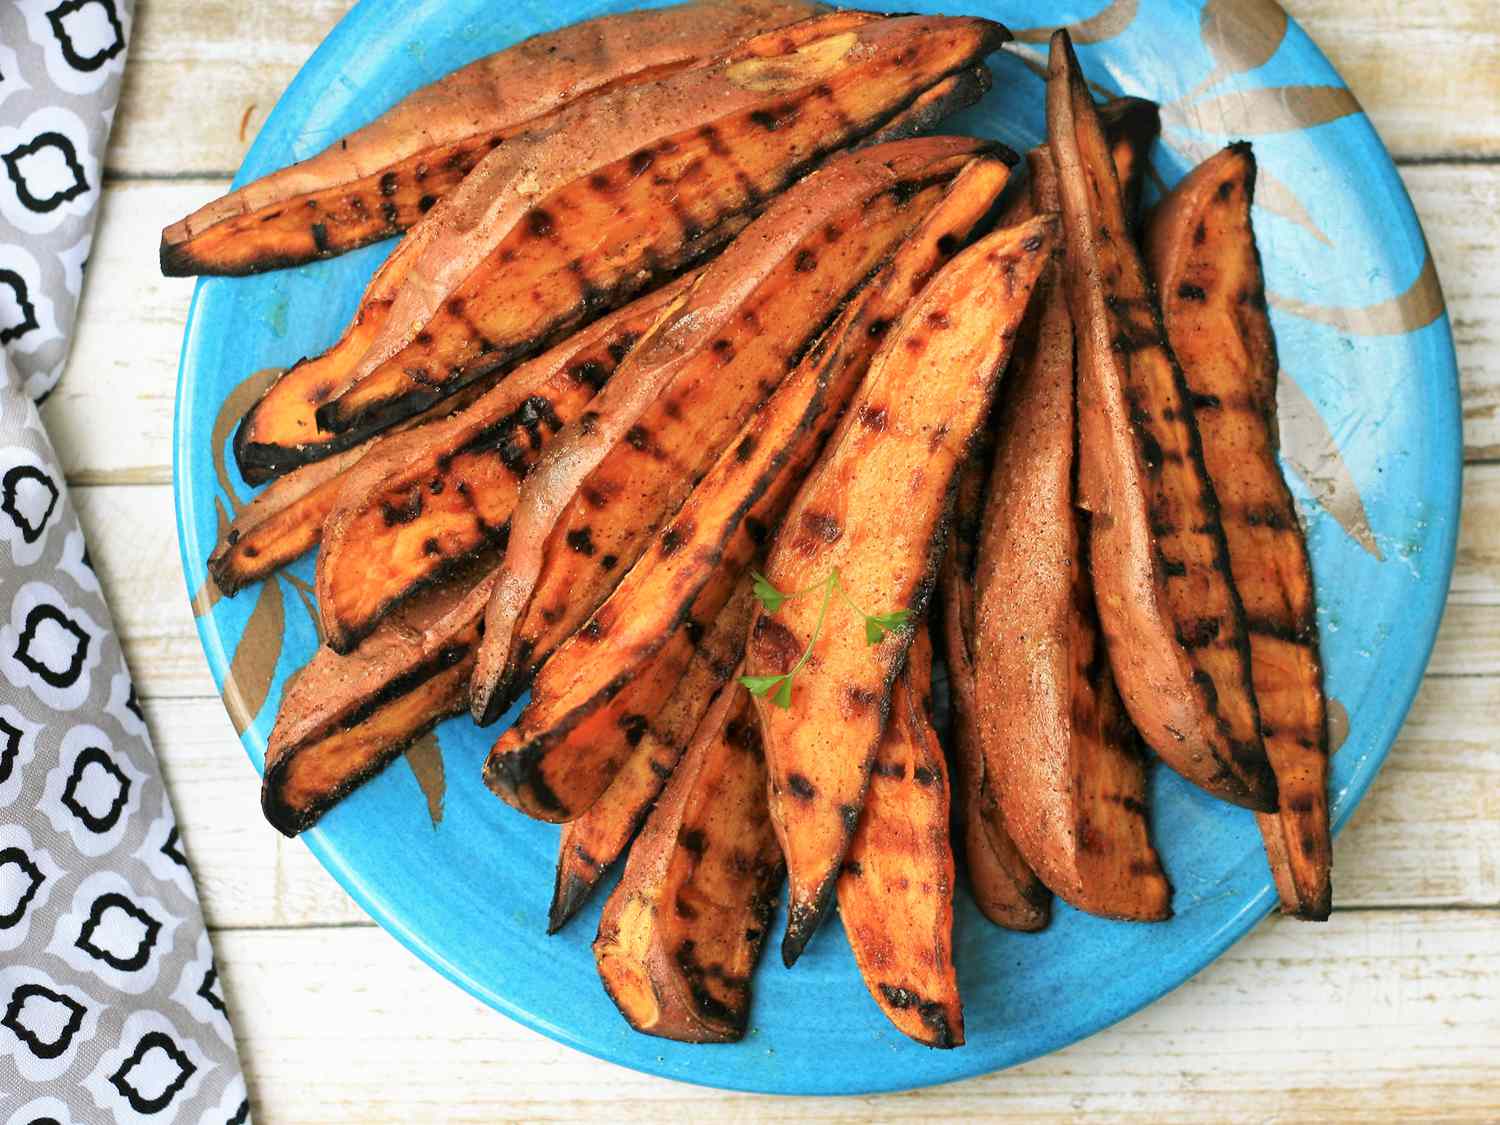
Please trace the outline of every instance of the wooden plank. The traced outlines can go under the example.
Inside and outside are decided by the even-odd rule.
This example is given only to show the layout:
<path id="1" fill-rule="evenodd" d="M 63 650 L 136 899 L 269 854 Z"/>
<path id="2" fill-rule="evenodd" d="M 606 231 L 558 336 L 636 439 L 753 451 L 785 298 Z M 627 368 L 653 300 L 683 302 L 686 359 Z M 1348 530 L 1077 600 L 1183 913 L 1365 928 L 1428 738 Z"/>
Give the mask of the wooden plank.
<path id="1" fill-rule="evenodd" d="M 1500 1110 L 1493 1063 L 1500 1050 L 1500 998 L 1492 965 L 1498 912 L 1344 914 L 1322 927 L 1272 919 L 1174 994 L 1100 1035 L 1018 1069 L 926 1091 L 883 1098 L 786 1100 L 725 1093 L 651 1078 L 574 1053 L 491 1012 L 442 980 L 378 930 L 249 931 L 218 934 L 217 950 L 258 1119 L 307 1123 L 512 1120 L 597 1121 L 709 1120 L 811 1122 L 970 1120 L 1074 1121 L 1090 1113 L 1128 1122 L 1254 1121 L 1351 1122 L 1493 1120 Z"/>
<path id="2" fill-rule="evenodd" d="M 1491 731 L 1500 728 L 1500 682 L 1492 678 L 1428 679 L 1385 769 L 1336 848 L 1336 895 L 1340 909 L 1417 905 L 1500 906 L 1500 762 L 1486 754 Z M 214 928 L 325 925 L 366 920 L 300 842 L 286 840 L 265 824 L 259 808 L 257 779 L 216 699 L 148 701 L 148 719 L 177 808 L 184 840 L 198 876 L 207 919 Z M 450 784 L 477 784 L 477 778 L 450 774 Z M 540 888 L 551 876 L 541 869 L 535 873 Z M 497 815 L 517 815 L 497 806 Z"/>
<path id="3" fill-rule="evenodd" d="M 1492 110 L 1500 101 L 1500 34 L 1491 0 L 1464 0 L 1436 5 L 1422 5 L 1396 0 L 1281 0 L 1284 5 L 1322 49 L 1362 103 L 1390 149 L 1398 158 L 1451 156 L 1500 157 L 1500 118 Z"/>
<path id="4" fill-rule="evenodd" d="M 281 93 L 348 5 L 347 0 L 268 0 L 251 6 L 218 0 L 190 4 L 145 0 L 138 5 L 131 58 L 108 166 L 117 174 L 136 175 L 232 172 Z M 1500 41 L 1489 0 L 1464 0 L 1418 8 L 1392 0 L 1355 5 L 1343 0 L 1289 0 L 1287 7 L 1305 25 L 1361 99 L 1392 151 L 1400 157 L 1500 156 L 1500 118 L 1483 110 L 1500 102 Z M 163 113 L 162 106 L 192 106 L 192 113 Z"/>

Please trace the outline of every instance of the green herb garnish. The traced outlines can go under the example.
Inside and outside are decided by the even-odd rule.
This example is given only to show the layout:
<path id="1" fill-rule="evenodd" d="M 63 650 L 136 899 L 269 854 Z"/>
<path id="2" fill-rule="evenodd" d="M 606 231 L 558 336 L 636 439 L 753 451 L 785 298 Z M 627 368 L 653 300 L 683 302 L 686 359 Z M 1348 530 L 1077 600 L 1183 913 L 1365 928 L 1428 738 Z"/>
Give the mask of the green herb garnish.
<path id="1" fill-rule="evenodd" d="M 770 694 L 774 704 L 784 709 L 790 709 L 792 681 L 809 659 L 823 628 L 829 604 L 836 592 L 863 619 L 866 642 L 869 646 L 880 643 L 889 631 L 905 624 L 910 616 L 910 610 L 905 609 L 875 614 L 866 613 L 851 599 L 842 584 L 838 568 L 834 566 L 826 577 L 802 590 L 787 592 L 780 590 L 761 572 L 752 572 L 754 595 L 768 614 L 776 614 L 785 602 L 822 590 L 822 600 L 813 633 L 800 657 L 789 671 L 778 675 L 738 677 L 738 682 L 754 696 L 761 697 Z"/>

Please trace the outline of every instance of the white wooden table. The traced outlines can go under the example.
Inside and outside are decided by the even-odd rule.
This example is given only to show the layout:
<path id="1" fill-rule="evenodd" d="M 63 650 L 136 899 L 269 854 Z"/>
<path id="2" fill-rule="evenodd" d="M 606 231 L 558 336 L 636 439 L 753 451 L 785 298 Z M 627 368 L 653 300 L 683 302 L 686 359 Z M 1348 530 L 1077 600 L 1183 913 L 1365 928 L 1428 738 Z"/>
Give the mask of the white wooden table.
<path id="1" fill-rule="evenodd" d="M 424 966 L 368 921 L 299 843 L 282 840 L 261 821 L 256 782 L 215 693 L 196 639 L 177 558 L 169 480 L 169 435 L 178 351 L 192 282 L 159 278 L 154 262 L 160 228 L 221 191 L 282 88 L 349 4 L 341 0 L 139 0 L 126 90 L 107 164 L 105 197 L 72 365 L 44 414 L 67 468 L 161 754 L 215 942 L 260 1122 L 717 1118 L 825 1120 L 1072 1117 L 1083 1112 L 1142 1120 L 1495 1120 L 1500 1117 L 1500 434 L 1500 23 L 1492 0 L 1413 5 L 1396 0 L 1291 0 L 1289 7 L 1326 49 L 1368 109 L 1397 158 L 1433 245 L 1458 337 L 1465 392 L 1466 504 L 1454 590 L 1428 679 L 1390 761 L 1336 851 L 1337 916 L 1323 927 L 1271 919 L 1187 986 L 1123 1024 L 1041 1061 L 987 1078 L 896 1097 L 797 1101 L 722 1094 L 639 1075 L 562 1048 L 484 1008 Z"/>

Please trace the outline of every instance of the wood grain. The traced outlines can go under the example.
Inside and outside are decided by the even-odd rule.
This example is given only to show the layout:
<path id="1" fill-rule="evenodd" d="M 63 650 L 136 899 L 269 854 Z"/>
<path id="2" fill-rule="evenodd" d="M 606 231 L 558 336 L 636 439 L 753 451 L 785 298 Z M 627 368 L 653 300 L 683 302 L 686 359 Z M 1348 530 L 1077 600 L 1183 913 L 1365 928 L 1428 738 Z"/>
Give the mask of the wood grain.
<path id="1" fill-rule="evenodd" d="M 218 934 L 217 947 L 259 1120 L 298 1123 L 533 1120 L 566 1122 L 675 1120 L 848 1123 L 872 1121 L 1075 1121 L 1086 1115 L 1123 1122 L 1353 1122 L 1493 1120 L 1500 1106 L 1493 1068 L 1500 1046 L 1500 1008 L 1493 1003 L 1494 916 L 1485 913 L 1412 911 L 1339 915 L 1316 930 L 1296 921 L 1271 920 L 1181 989 L 1107 1032 L 1015 1070 L 924 1091 L 879 1098 L 773 1099 L 717 1092 L 643 1076 L 562 1048 L 486 1009 L 438 977 L 377 930 L 250 931 Z"/>

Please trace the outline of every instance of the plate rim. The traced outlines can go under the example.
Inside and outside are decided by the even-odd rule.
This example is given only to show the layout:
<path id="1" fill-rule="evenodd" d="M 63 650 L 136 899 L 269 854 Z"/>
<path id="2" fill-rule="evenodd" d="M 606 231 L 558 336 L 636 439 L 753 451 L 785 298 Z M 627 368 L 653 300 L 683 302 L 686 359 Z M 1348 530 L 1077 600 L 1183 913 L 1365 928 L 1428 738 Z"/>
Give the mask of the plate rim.
<path id="1" fill-rule="evenodd" d="M 1091 1037 L 1151 1005 L 1194 978 L 1274 911 L 1277 901 L 1268 885 L 1251 897 L 1206 940 L 1173 948 L 1192 955 L 1169 959 L 1156 987 L 1105 1006 L 1079 1029 L 1034 1031 L 1030 1048 L 999 1066 L 976 1060 L 952 1076 L 928 1080 L 863 1083 L 856 1087 L 689 1078 L 667 1065 L 632 1057 L 627 1061 L 606 1047 L 533 1013 L 459 969 L 397 912 L 384 905 L 358 872 L 315 830 L 300 837 L 324 868 L 376 924 L 448 981 L 507 1018 L 560 1044 L 616 1066 L 677 1082 L 734 1092 L 794 1096 L 862 1096 L 941 1086 L 998 1072 L 1036 1060 Z M 1434 580 L 1423 587 L 1427 625 L 1413 649 L 1422 655 L 1412 666 L 1410 682 L 1388 696 L 1395 705 L 1385 708 L 1386 720 L 1374 734 L 1364 768 L 1349 781 L 1346 800 L 1331 825 L 1335 837 L 1344 828 L 1384 766 L 1424 680 L 1446 608 L 1455 566 L 1462 508 L 1464 463 L 1461 384 L 1450 311 L 1445 303 L 1440 318 L 1443 371 L 1427 375 L 1448 385 L 1443 416 L 1433 418 L 1434 450 L 1447 456 L 1433 466 L 1436 485 L 1447 485 L 1446 534 L 1435 542 Z M 179 356 L 172 429 L 172 489 L 180 562 L 190 608 L 195 595 L 190 576 L 195 555 L 201 548 L 191 516 L 185 454 L 194 436 L 187 404 L 193 395 L 187 378 L 200 301 L 211 278 L 198 277 L 188 309 Z M 369 15 L 402 0 L 358 0 L 321 41 L 278 98 L 246 153 L 232 183 L 239 187 L 262 144 L 268 144 L 288 104 L 338 72 L 337 58 L 346 40 L 357 40 Z M 194 622 L 207 664 L 221 697 L 228 664 L 210 614 L 195 615 Z M 1297 29 L 1316 58 L 1347 87 L 1347 83 L 1306 29 L 1288 12 L 1288 30 Z M 1399 168 L 1367 114 L 1361 108 L 1360 123 L 1393 172 Z M 1402 200 L 1425 243 L 1425 228 L 1397 171 Z M 237 738 L 258 775 L 261 769 L 247 732 Z M 1436 433 L 1445 419 L 1447 434 Z"/>

